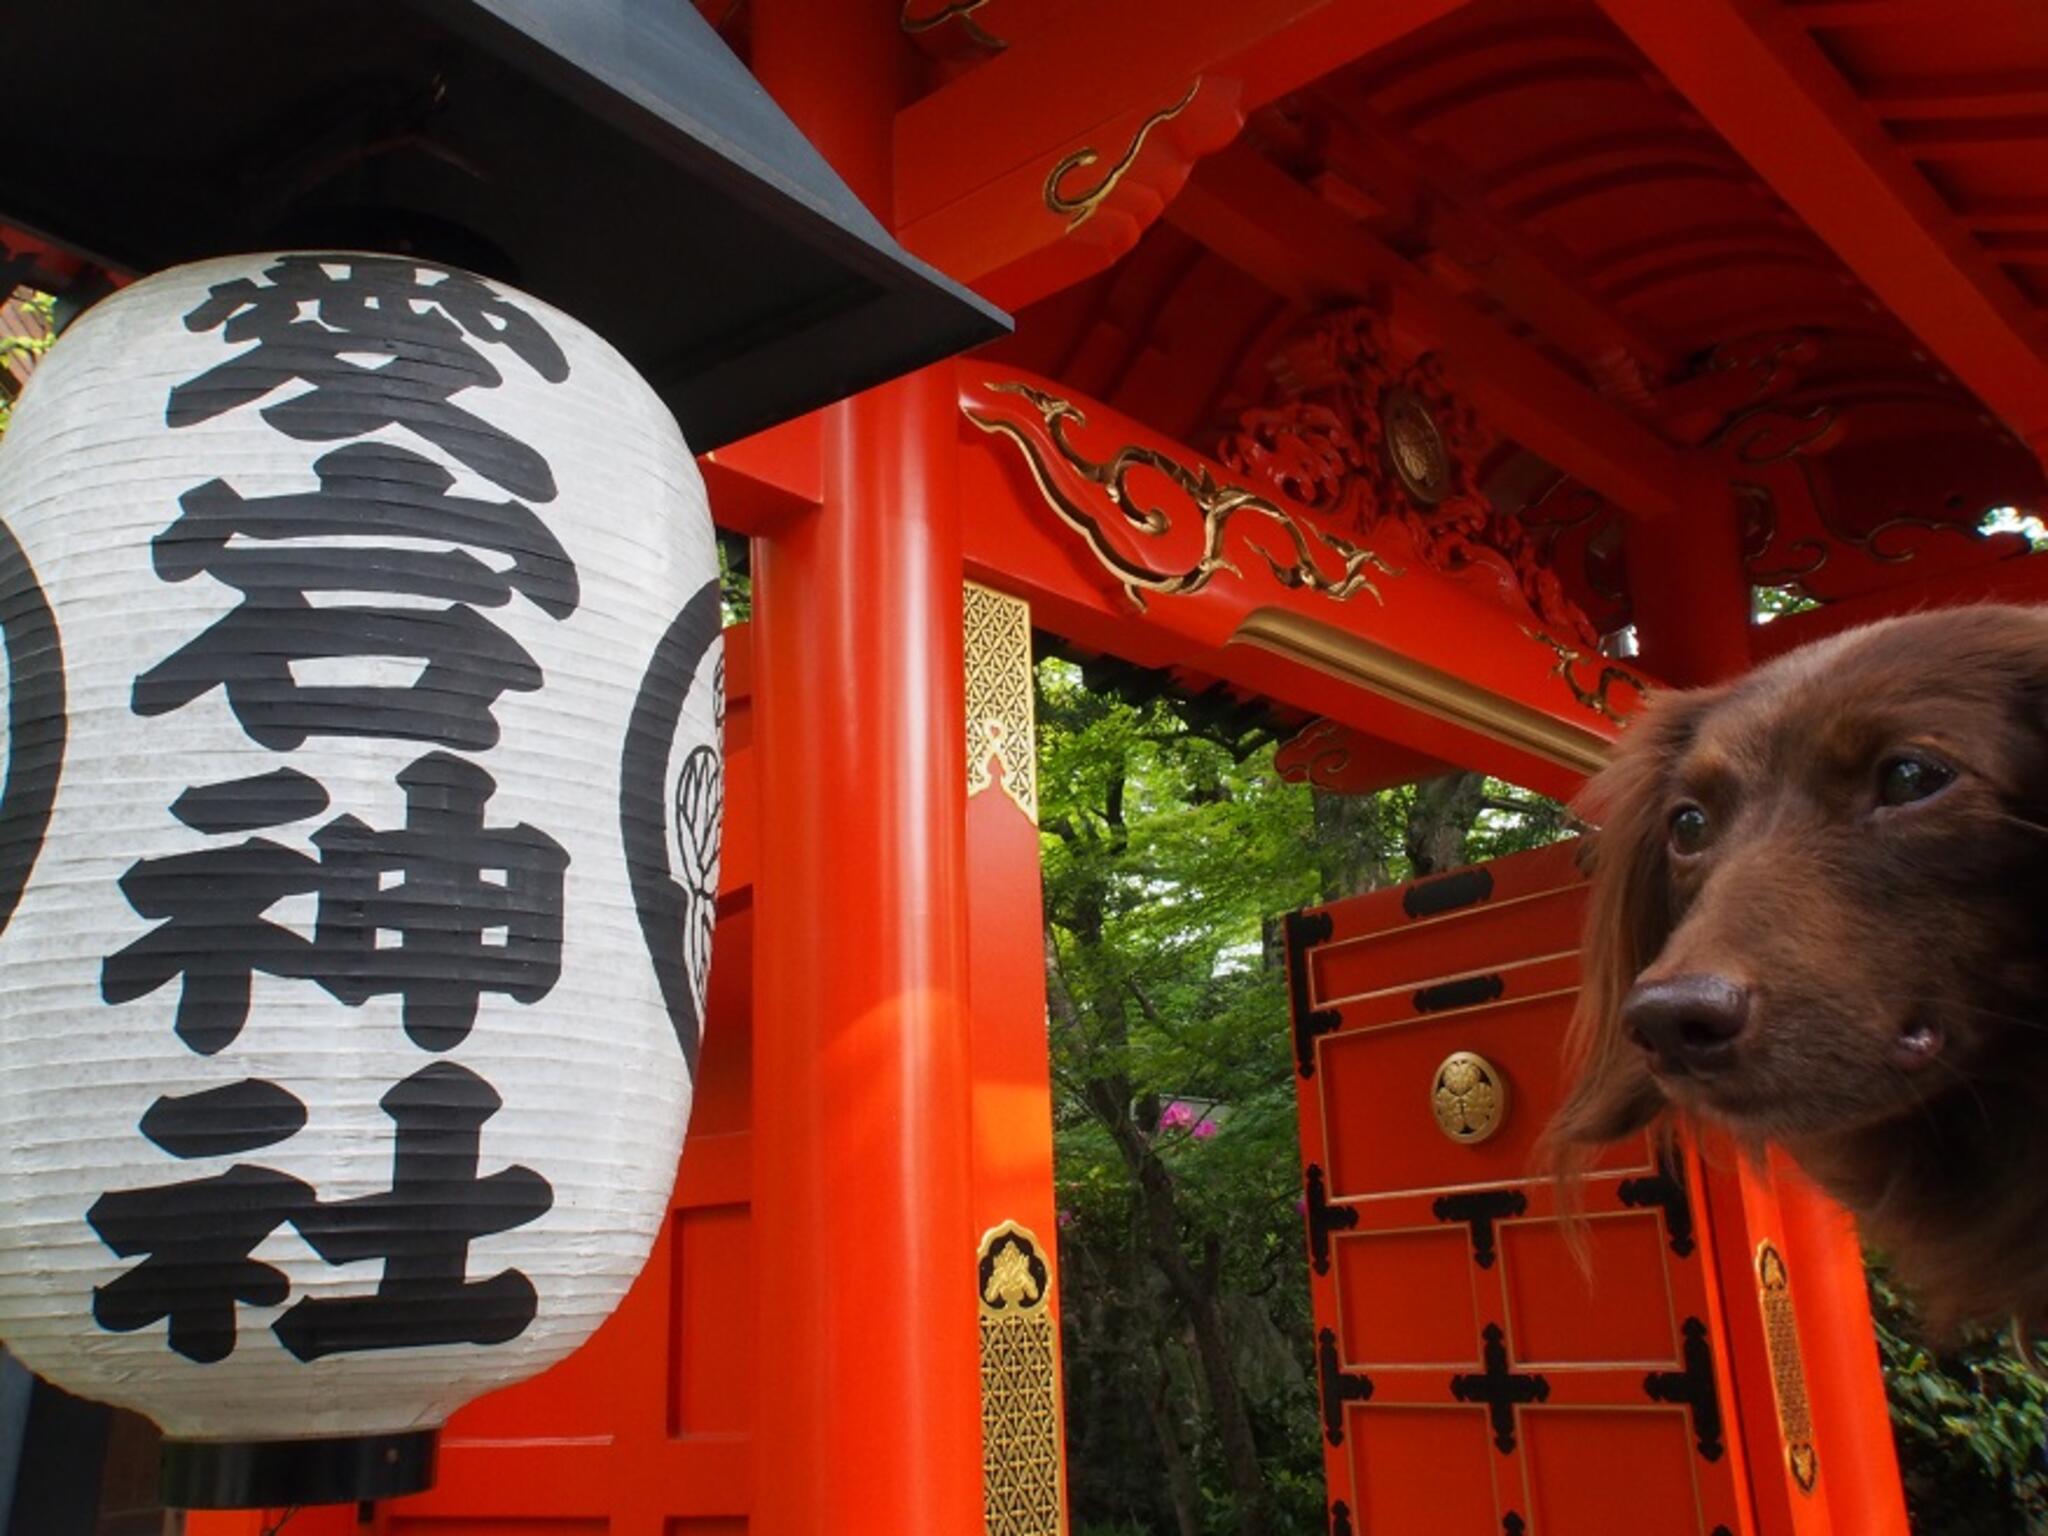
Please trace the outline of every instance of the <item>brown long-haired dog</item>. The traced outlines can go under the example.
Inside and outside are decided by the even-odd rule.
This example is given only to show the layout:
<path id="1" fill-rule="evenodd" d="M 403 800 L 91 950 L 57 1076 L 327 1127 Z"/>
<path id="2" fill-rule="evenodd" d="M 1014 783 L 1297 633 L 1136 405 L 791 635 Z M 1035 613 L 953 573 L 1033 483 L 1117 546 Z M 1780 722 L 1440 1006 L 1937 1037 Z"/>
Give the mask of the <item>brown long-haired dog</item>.
<path id="1" fill-rule="evenodd" d="M 1594 883 L 1580 1009 L 1572 1030 L 1576 1082 L 1550 1130 L 1565 1149 L 1612 1141 L 1667 1117 L 1719 1123 L 1748 1143 L 1777 1142 L 1860 1220 L 1941 1329 L 1974 1320 L 2048 1322 L 2048 610 L 1986 607 L 1914 615 L 1845 634 L 1788 655 L 1727 686 L 1655 699 L 1587 792 Z"/>

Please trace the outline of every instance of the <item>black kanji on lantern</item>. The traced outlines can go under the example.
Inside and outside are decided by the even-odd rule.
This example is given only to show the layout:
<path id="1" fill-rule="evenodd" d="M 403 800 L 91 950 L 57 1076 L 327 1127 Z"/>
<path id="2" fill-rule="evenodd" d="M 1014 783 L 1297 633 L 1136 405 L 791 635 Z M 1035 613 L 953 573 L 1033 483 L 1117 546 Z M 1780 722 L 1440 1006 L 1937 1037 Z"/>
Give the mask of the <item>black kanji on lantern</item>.
<path id="1" fill-rule="evenodd" d="M 529 1004 L 546 996 L 560 976 L 566 851 L 554 839 L 530 825 L 486 826 L 483 812 L 496 786 L 488 772 L 460 758 L 434 752 L 398 774 L 407 799 L 406 826 L 398 831 L 376 831 L 352 816 L 339 817 L 314 835 L 329 880 L 323 890 L 315 942 L 324 968 L 318 979 L 343 1001 L 355 1005 L 380 994 L 403 997 L 405 1030 L 415 1043 L 430 1050 L 447 1050 L 468 1036 L 482 994 L 492 991 Z"/>
<path id="2" fill-rule="evenodd" d="M 552 1189 L 542 1176 L 520 1165 L 479 1177 L 481 1129 L 503 1102 L 488 1083 L 462 1066 L 437 1061 L 398 1084 L 380 1102 L 396 1128 L 392 1181 L 387 1192 L 322 1204 L 306 1183 L 273 1169 L 241 1164 L 213 1177 L 101 1196 L 86 1215 L 91 1227 L 117 1256 L 144 1261 L 94 1294 L 94 1317 L 102 1328 L 125 1333 L 167 1320 L 169 1348 L 199 1364 L 224 1360 L 236 1347 L 236 1306 L 279 1306 L 289 1298 L 288 1278 L 252 1254 L 278 1227 L 289 1224 L 331 1265 L 383 1260 L 383 1276 L 374 1295 L 301 1299 L 273 1327 L 282 1343 L 302 1361 L 350 1351 L 452 1343 L 495 1344 L 519 1336 L 536 1315 L 532 1283 L 516 1268 L 473 1282 L 467 1274 L 470 1243 L 535 1221 L 552 1207 Z M 275 1084 L 251 1083 L 159 1103 L 151 1112 L 158 1142 L 179 1155 L 206 1155 L 219 1148 L 191 1141 L 194 1135 L 249 1139 L 246 1120 L 268 1121 L 267 1145 L 289 1138 L 303 1123 L 303 1106 Z"/>
<path id="3" fill-rule="evenodd" d="M 250 498 L 217 477 L 183 494 L 178 517 L 151 544 L 156 575 L 174 584 L 205 575 L 241 595 L 237 606 L 134 680 L 130 707 L 141 717 L 168 714 L 218 688 L 250 741 L 276 751 L 298 750 L 310 737 L 370 737 L 481 751 L 498 743 L 497 700 L 544 682 L 529 652 L 484 614 L 521 598 L 558 621 L 579 607 L 578 573 L 553 531 L 525 504 L 555 497 L 554 473 L 536 449 L 453 403 L 464 390 L 500 385 L 493 347 L 555 383 L 569 374 L 564 352 L 535 318 L 475 278 L 392 257 L 281 256 L 263 276 L 217 284 L 185 323 L 244 350 L 170 391 L 166 424 L 187 428 L 302 383 L 262 407 L 262 420 L 291 438 L 324 443 L 402 429 L 520 501 L 462 495 L 448 466 L 385 439 L 349 442 L 312 463 L 316 489 Z M 112 1005 L 180 981 L 175 1030 L 190 1049 L 213 1055 L 246 1027 L 256 974 L 315 983 L 349 1006 L 396 994 L 411 1041 L 438 1052 L 467 1038 L 485 992 L 534 1003 L 555 987 L 561 969 L 566 850 L 534 826 L 486 823 L 496 781 L 475 763 L 435 750 L 397 774 L 407 802 L 404 826 L 382 830 L 344 813 L 311 834 L 311 853 L 267 837 L 135 862 L 120 880 L 131 907 L 158 926 L 102 963 L 101 994 Z M 516 1267 L 471 1280 L 471 1243 L 537 1221 L 554 1203 L 548 1181 L 522 1165 L 479 1174 L 483 1127 L 503 1105 L 497 1090 L 467 1067 L 439 1061 L 407 1076 L 379 1100 L 395 1129 L 389 1189 L 323 1203 L 314 1187 L 279 1170 L 240 1164 L 212 1177 L 100 1196 L 87 1220 L 115 1254 L 142 1262 L 94 1294 L 100 1326 L 127 1332 L 167 1320 L 169 1347 L 196 1362 L 220 1361 L 236 1347 L 236 1307 L 286 1304 L 290 1279 L 254 1252 L 287 1224 L 330 1265 L 382 1262 L 374 1294 L 302 1297 L 273 1326 L 284 1347 L 304 1362 L 357 1350 L 506 1342 L 526 1330 L 538 1307 L 533 1283 Z M 174 1158 L 230 1156 L 288 1141 L 307 1124 L 307 1107 L 281 1085 L 251 1078 L 155 1100 L 138 1129 Z M 327 788 L 296 767 L 187 788 L 170 807 L 180 823 L 211 838 L 247 834 L 308 820 L 328 810 Z M 312 933 L 271 916 L 280 901 L 314 897 Z"/>
<path id="4" fill-rule="evenodd" d="M 249 838 L 235 845 L 137 861 L 121 878 L 120 888 L 134 911 L 160 925 L 102 962 L 101 995 L 108 1004 L 123 1004 L 152 993 L 176 977 L 183 982 L 174 1022 L 177 1035 L 189 1049 L 211 1056 L 235 1041 L 247 1019 L 255 973 L 300 979 L 317 973 L 312 943 L 293 929 L 267 919 L 268 910 L 286 897 L 315 893 L 322 887 L 316 860 L 267 838 Z"/>
<path id="5" fill-rule="evenodd" d="M 1451 1396 L 1461 1402 L 1486 1404 L 1497 1449 L 1506 1455 L 1515 1449 L 1515 1409 L 1519 1406 L 1548 1400 L 1550 1384 L 1544 1375 L 1516 1373 L 1509 1368 L 1504 1333 L 1498 1324 L 1489 1323 L 1482 1333 L 1484 1373 L 1453 1375 L 1450 1385 Z"/>
<path id="6" fill-rule="evenodd" d="M 539 1218 L 553 1206 L 553 1189 L 541 1175 L 521 1165 L 478 1176 L 481 1129 L 503 1104 L 492 1086 L 462 1066 L 441 1060 L 396 1084 L 379 1102 L 397 1129 L 393 1174 L 388 1192 L 304 1208 L 292 1219 L 309 1244 L 330 1264 L 383 1261 L 382 1279 L 372 1296 L 302 1298 L 273 1327 L 281 1343 L 302 1362 L 346 1352 L 456 1344 L 491 1345 L 514 1339 L 531 1323 L 537 1308 L 536 1292 L 526 1274 L 510 1267 L 480 1281 L 467 1278 L 469 1247 L 474 1239 L 512 1230 Z"/>
<path id="7" fill-rule="evenodd" d="M 553 619 L 568 617 L 580 601 L 576 568 L 547 526 L 523 504 L 457 497 L 448 470 L 403 448 L 372 442 L 336 449 L 315 462 L 318 490 L 248 499 L 217 478 L 183 495 L 179 517 L 153 541 L 158 576 L 175 583 L 205 574 L 243 594 L 238 606 L 135 680 L 131 708 L 145 718 L 170 713 L 218 687 L 249 738 L 274 750 L 295 750 L 310 736 L 383 737 L 481 751 L 500 739 L 493 707 L 503 693 L 536 690 L 543 678 L 530 653 L 480 613 L 522 595 Z M 311 683 L 299 675 L 308 663 L 410 663 L 406 682 Z M 343 603 L 326 600 L 339 593 L 389 596 L 391 603 Z M 471 550 L 500 557 L 489 563 Z"/>
<path id="8" fill-rule="evenodd" d="M 269 1168 L 238 1164 L 220 1175 L 157 1187 L 101 1195 L 86 1215 L 89 1224 L 116 1256 L 144 1261 L 94 1293 L 95 1322 L 111 1332 L 130 1332 L 167 1319 L 169 1348 L 196 1363 L 224 1360 L 235 1348 L 237 1305 L 276 1306 L 288 1299 L 289 1283 L 283 1272 L 252 1257 L 255 1248 L 280 1226 L 313 1205 L 314 1192 L 301 1181 Z"/>
<path id="9" fill-rule="evenodd" d="M 536 450 L 451 402 L 464 389 L 497 387 L 504 377 L 476 343 L 502 346 L 549 383 L 566 379 L 570 368 L 559 346 L 535 318 L 474 276 L 393 256 L 286 254 L 264 272 L 267 285 L 242 277 L 218 285 L 184 320 L 191 332 L 219 331 L 228 344 L 256 344 L 171 390 L 165 420 L 173 428 L 199 424 L 298 381 L 313 387 L 264 408 L 263 420 L 287 436 L 310 441 L 352 440 L 393 425 L 407 429 L 517 497 L 545 501 L 557 494 L 552 471 Z"/>
<path id="10" fill-rule="evenodd" d="M 313 835 L 319 859 L 262 837 L 236 845 L 139 861 L 122 877 L 121 889 L 137 912 L 160 925 L 102 963 L 101 992 L 111 1005 L 131 1001 L 181 977 L 175 1029 L 188 1048 L 214 1054 L 237 1038 L 249 1014 L 252 978 L 257 973 L 314 982 L 351 1006 L 388 993 L 402 996 L 407 1033 L 425 1049 L 447 1049 L 467 1037 L 483 993 L 500 993 L 527 1004 L 546 996 L 560 975 L 566 850 L 530 824 L 487 826 L 483 813 L 497 786 L 485 770 L 445 753 L 431 753 L 397 776 L 407 798 L 406 826 L 390 831 L 374 830 L 353 816 L 338 817 Z M 319 898 L 312 939 L 265 916 L 278 900 L 303 893 Z"/>
<path id="11" fill-rule="evenodd" d="M 241 1154 L 286 1141 L 304 1127 L 308 1116 L 305 1104 L 283 1086 L 258 1079 L 246 1079 L 187 1094 L 160 1096 L 143 1115 L 139 1128 L 148 1140 L 177 1158 L 188 1159 Z"/>

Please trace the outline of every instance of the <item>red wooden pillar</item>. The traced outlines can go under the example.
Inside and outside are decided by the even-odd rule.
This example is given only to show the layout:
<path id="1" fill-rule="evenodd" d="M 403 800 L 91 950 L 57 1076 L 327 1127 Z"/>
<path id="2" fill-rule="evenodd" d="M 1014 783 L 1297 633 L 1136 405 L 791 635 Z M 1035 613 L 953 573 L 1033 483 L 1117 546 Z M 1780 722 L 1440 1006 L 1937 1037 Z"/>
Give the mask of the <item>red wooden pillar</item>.
<path id="1" fill-rule="evenodd" d="M 1064 1421 L 1061 1384 L 1053 1120 L 1035 750 L 1031 614 L 1026 601 L 972 584 L 966 588 L 968 898 L 973 1096 L 972 1212 L 979 1238 L 974 1275 L 981 1308 L 982 1423 L 989 1441 L 983 1463 L 987 1509 L 1004 1511 L 1003 1530 L 1065 1533 Z"/>
<path id="2" fill-rule="evenodd" d="M 756 897 L 756 1251 L 759 1302 L 758 1457 L 752 1536 L 896 1536 L 904 1531 L 970 1532 L 980 1525 L 978 1379 L 969 1188 L 961 566 L 956 488 L 956 399 L 951 370 L 940 367 L 867 393 L 825 413 L 823 506 L 756 548 L 757 737 L 764 809 Z M 890 137 L 910 58 L 892 0 L 762 0 L 752 9 L 752 64 L 759 78 L 870 208 L 886 209 Z"/>
<path id="3" fill-rule="evenodd" d="M 1854 1531 L 1859 1536 L 1906 1536 L 1907 1527 L 1882 1378 L 1877 1366 L 1861 1249 L 1853 1221 L 1781 1156 L 1760 1169 L 1718 1139 L 1711 1144 L 1705 1183 L 1725 1252 L 1722 1282 L 1740 1302 L 1730 1308 L 1730 1342 L 1743 1413 L 1758 1443 L 1770 1443 L 1774 1428 L 1788 1455 L 1811 1456 L 1811 1485 L 1759 1480 L 1758 1520 L 1766 1536 L 1822 1530 Z M 1677 686 L 1700 686 L 1733 680 L 1749 668 L 1752 596 L 1741 553 L 1741 524 L 1724 474 L 1701 461 L 1682 491 L 1679 517 L 1631 526 L 1627 558 L 1644 665 Z M 1789 1288 L 1790 1335 L 1771 1336 L 1772 1286 Z"/>
<path id="4" fill-rule="evenodd" d="M 1730 679 L 1749 668 L 1752 594 L 1742 560 L 1740 519 L 1725 474 L 1702 461 L 1681 491 L 1678 516 L 1632 524 L 1627 539 L 1628 574 L 1643 665 L 1677 686 L 1696 686 Z"/>
<path id="5" fill-rule="evenodd" d="M 755 1251 L 759 1281 L 755 1536 L 971 1531 L 979 1521 L 978 1386 L 968 1182 L 960 557 L 953 475 L 955 400 L 950 371 L 940 368 L 832 407 L 825 424 L 825 506 L 756 550 L 756 721 L 763 804 L 756 897 Z"/>
<path id="6" fill-rule="evenodd" d="M 1831 1469 L 1830 1508 L 1838 1529 L 1863 1536 L 1909 1536 L 1889 1409 L 1878 1365 L 1869 1296 L 1854 1219 L 1780 1158 L 1774 1180 L 1787 1248 L 1801 1266 L 1800 1337 L 1813 1396 L 1830 1410 L 1815 1416 L 1813 1427 L 1821 1463 Z"/>

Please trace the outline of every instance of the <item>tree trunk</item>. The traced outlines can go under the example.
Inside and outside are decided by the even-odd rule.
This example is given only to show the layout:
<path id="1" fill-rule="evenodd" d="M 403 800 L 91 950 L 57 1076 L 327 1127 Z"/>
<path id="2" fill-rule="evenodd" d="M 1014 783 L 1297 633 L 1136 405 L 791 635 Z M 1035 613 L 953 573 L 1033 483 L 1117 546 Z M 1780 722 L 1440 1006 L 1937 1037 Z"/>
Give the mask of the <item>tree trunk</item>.
<path id="1" fill-rule="evenodd" d="M 1230 1484 L 1238 1506 L 1238 1536 L 1273 1536 L 1269 1497 L 1247 1407 L 1237 1380 L 1215 1280 L 1192 1264 L 1182 1244 L 1172 1176 L 1143 1132 L 1124 1109 L 1129 1101 L 1128 1088 L 1101 1080 L 1088 1088 L 1095 1109 L 1110 1131 L 1137 1181 L 1141 1231 L 1151 1258 L 1160 1270 L 1188 1322 Z"/>
<path id="2" fill-rule="evenodd" d="M 1153 1389 L 1145 1394 L 1147 1410 L 1167 1472 L 1167 1492 L 1180 1536 L 1202 1536 L 1201 1503 L 1199 1481 L 1181 1438 L 1180 1426 L 1173 1412 L 1172 1376 L 1164 1359 L 1159 1359 Z"/>
<path id="3" fill-rule="evenodd" d="M 1391 877 L 1379 796 L 1355 795 L 1312 789 L 1314 848 L 1323 901 L 1335 901 L 1389 884 Z"/>
<path id="4" fill-rule="evenodd" d="M 1110 1134 L 1134 1179 L 1140 1229 L 1147 1254 L 1161 1272 L 1191 1331 L 1197 1360 L 1237 1509 L 1237 1536 L 1275 1536 L 1269 1497 L 1247 1406 L 1237 1381 L 1214 1276 L 1198 1271 L 1182 1247 L 1180 1218 L 1172 1176 L 1131 1114 L 1134 1086 L 1122 1071 L 1090 1070 L 1082 1090 L 1090 1109 Z M 1048 927 L 1048 1006 L 1055 1025 L 1069 1032 L 1084 1070 L 1098 1041 L 1107 1059 L 1115 1060 L 1128 1038 L 1123 987 L 1106 980 L 1086 999 L 1088 1020 L 1084 1021 L 1080 1001 L 1068 991 L 1059 973 L 1057 948 Z M 1107 891 L 1098 887 L 1075 893 L 1067 927 L 1079 947 L 1094 951 L 1102 945 Z M 1111 846 L 1121 848 L 1127 833 L 1124 815 L 1125 778 L 1118 773 L 1106 788 L 1104 817 Z M 1093 1024 L 1096 1041 L 1090 1041 L 1087 1023 Z"/>
<path id="5" fill-rule="evenodd" d="M 1414 878 L 1440 873 L 1466 864 L 1466 843 L 1484 805 L 1485 776 L 1477 773 L 1456 773 L 1417 783 L 1404 835 L 1404 845 Z"/>

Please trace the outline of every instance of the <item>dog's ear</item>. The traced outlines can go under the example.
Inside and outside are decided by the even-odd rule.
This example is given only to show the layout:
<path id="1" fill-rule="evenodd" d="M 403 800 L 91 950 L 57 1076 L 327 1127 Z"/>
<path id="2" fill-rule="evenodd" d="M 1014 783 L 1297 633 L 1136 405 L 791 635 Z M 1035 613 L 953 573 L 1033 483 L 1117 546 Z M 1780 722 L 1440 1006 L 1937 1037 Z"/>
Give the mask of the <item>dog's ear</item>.
<path id="1" fill-rule="evenodd" d="M 1624 1037 L 1619 1010 L 1638 974 L 1656 957 L 1669 935 L 1671 920 L 1666 863 L 1666 804 L 1674 768 L 1719 690 L 1657 695 L 1626 731 L 1610 763 L 1589 784 L 1573 808 L 1593 828 L 1580 859 L 1591 875 L 1590 910 L 1583 943 L 1581 993 L 1565 1045 L 1570 1089 L 1546 1136 L 1560 1163 L 1581 1161 L 1584 1149 L 1620 1139 L 1648 1126 L 1665 1107 L 1641 1054 Z"/>

